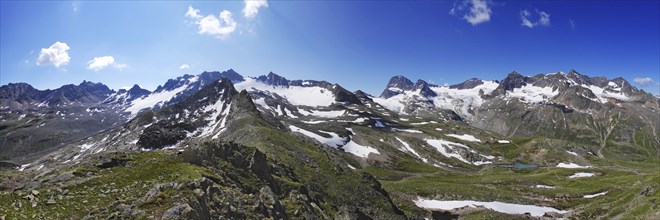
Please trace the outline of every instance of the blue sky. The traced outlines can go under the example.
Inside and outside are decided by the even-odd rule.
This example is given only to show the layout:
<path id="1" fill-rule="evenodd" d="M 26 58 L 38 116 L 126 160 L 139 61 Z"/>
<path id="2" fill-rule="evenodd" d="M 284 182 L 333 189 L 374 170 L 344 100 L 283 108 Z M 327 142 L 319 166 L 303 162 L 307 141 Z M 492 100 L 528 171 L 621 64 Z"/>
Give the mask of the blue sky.
<path id="1" fill-rule="evenodd" d="M 232 1 L 210 2 L 65 2 L 1 1 L 0 84 L 27 82 L 40 89 L 53 88 L 85 80 L 104 83 L 115 90 L 136 83 L 151 90 L 168 79 L 185 74 L 197 74 L 204 70 L 225 70 L 232 68 L 243 75 L 256 76 L 272 71 L 291 79 L 314 79 L 336 82 L 351 90 L 362 89 L 377 96 L 392 75 L 404 75 L 414 80 L 421 79 L 438 84 L 457 83 L 469 78 L 501 79 L 514 70 L 526 75 L 574 69 L 589 76 L 623 77 L 639 88 L 658 94 L 660 78 L 660 1 L 500 1 L 468 0 L 464 1 L 284 1 L 254 2 Z"/>

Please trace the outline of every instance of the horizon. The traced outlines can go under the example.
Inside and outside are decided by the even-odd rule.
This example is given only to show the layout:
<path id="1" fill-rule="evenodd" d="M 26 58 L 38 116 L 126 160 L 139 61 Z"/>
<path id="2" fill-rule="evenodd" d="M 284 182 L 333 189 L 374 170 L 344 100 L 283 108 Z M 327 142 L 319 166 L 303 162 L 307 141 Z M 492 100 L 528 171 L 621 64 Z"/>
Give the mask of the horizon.
<path id="1" fill-rule="evenodd" d="M 132 85 L 125 86 L 120 88 L 113 88 L 102 82 L 100 82 L 85 80 L 77 82 L 66 83 L 53 88 L 47 88 L 43 89 L 32 86 L 36 89 L 41 90 L 56 89 L 66 85 L 79 85 L 85 82 L 98 83 L 108 86 L 108 88 L 116 92 L 122 89 L 127 90 L 136 85 L 143 89 L 149 90 L 150 92 L 154 92 L 159 87 L 164 85 L 166 81 L 171 80 L 167 79 L 153 88 L 146 88 L 143 86 L 136 83 Z M 506 78 L 511 73 L 515 72 L 526 77 L 532 77 L 541 74 L 557 74 L 555 73 L 567 74 L 571 71 L 563 71 L 530 74 L 522 73 L 516 71 L 512 71 L 505 74 L 501 79 L 486 79 L 476 78 L 485 81 L 496 81 L 498 82 Z M 429 82 L 428 80 L 411 78 L 406 75 L 393 75 L 388 77 L 387 76 L 388 81 L 397 76 L 402 76 L 414 82 L 418 80 L 423 80 L 433 86 L 447 87 L 453 85 L 459 84 L 473 78 L 464 79 L 463 81 L 452 83 L 437 84 Z M 366 91 L 363 89 L 358 88 L 353 90 L 348 88 L 346 88 L 337 82 L 326 81 L 328 82 L 338 84 L 352 92 L 360 90 L 372 96 L 376 97 L 385 90 L 387 90 L 387 83 L 385 83 L 380 91 Z M 226 70 L 203 70 L 202 72 L 194 74 L 185 74 L 170 79 L 176 79 L 179 77 L 184 77 L 185 75 L 196 76 L 203 74 L 205 72 L 222 72 L 234 69 L 231 68 Z M 290 81 L 297 80 L 327 81 L 322 79 L 291 79 L 281 74 L 272 71 L 268 71 L 283 77 Z M 660 95 L 659 93 L 655 93 L 652 91 L 648 91 L 635 85 L 635 83 L 627 80 L 632 86 L 654 95 Z M 246 75 L 234 70 L 237 73 L 244 77 L 256 78 L 260 76 L 268 75 L 268 73 L 257 75 Z M 598 77 L 604 77 L 602 76 L 594 76 L 575 70 L 573 70 L 580 74 L 591 78 Z M 0 84 L 2 86 L 14 83 L 26 83 L 24 82 L 10 82 L 6 84 Z M 615 78 L 606 78 L 610 80 Z"/>
<path id="2" fill-rule="evenodd" d="M 531 2 L 470 0 L 465 1 L 415 2 L 296 2 L 250 1 L 216 2 L 84 2 L 74 1 L 41 3 L 29 2 L 2 2 L 0 85 L 23 82 L 42 90 L 85 81 L 100 82 L 115 90 L 137 84 L 152 91 L 167 80 L 186 74 L 197 75 L 204 71 L 221 71 L 233 69 L 243 76 L 258 76 L 271 71 L 290 80 L 322 80 L 338 84 L 351 91 L 362 90 L 371 94 L 379 94 L 392 76 L 402 75 L 412 80 L 421 79 L 436 85 L 457 84 L 473 77 L 485 80 L 500 80 L 513 71 L 529 76 L 573 69 L 590 77 L 624 78 L 634 86 L 656 95 L 660 93 L 660 2 L 635 1 L 631 2 Z"/>

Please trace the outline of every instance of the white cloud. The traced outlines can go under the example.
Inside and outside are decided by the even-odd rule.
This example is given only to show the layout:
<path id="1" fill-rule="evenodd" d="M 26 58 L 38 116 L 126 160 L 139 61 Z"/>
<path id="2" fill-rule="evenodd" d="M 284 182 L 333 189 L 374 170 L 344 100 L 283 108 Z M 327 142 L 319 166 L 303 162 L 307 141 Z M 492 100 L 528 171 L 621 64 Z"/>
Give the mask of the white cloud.
<path id="1" fill-rule="evenodd" d="M 72 2 L 72 7 L 74 15 L 75 14 L 79 11 L 78 3 L 76 2 Z"/>
<path id="2" fill-rule="evenodd" d="M 94 57 L 92 60 L 88 61 L 88 65 L 87 69 L 93 70 L 94 71 L 98 71 L 105 68 L 109 66 L 111 66 L 121 71 L 128 67 L 128 65 L 124 64 L 115 63 L 115 60 L 113 56 L 103 56 L 101 57 Z"/>
<path id="3" fill-rule="evenodd" d="M 181 69 L 188 69 L 191 67 L 187 64 L 183 64 L 178 68 Z"/>
<path id="4" fill-rule="evenodd" d="M 537 22 L 533 22 L 530 20 L 532 16 L 532 14 L 527 10 L 522 10 L 520 13 L 522 23 L 520 24 L 523 26 L 531 28 L 541 25 L 542 26 L 549 26 L 550 24 L 550 14 L 547 13 L 543 11 L 536 10 L 537 15 L 538 13 L 539 19 Z"/>
<path id="5" fill-rule="evenodd" d="M 260 8 L 265 7 L 263 8 L 268 7 L 268 3 L 267 0 L 244 0 L 245 6 L 243 10 L 242 9 L 243 15 L 247 18 L 254 18 L 258 13 Z"/>
<path id="6" fill-rule="evenodd" d="M 538 13 L 540 17 L 539 21 L 539 25 L 546 26 L 550 25 L 550 15 L 547 13 L 543 11 L 538 11 L 537 9 L 537 13 Z"/>
<path id="7" fill-rule="evenodd" d="M 88 61 L 88 66 L 87 68 L 91 70 L 98 71 L 114 63 L 114 57 L 110 56 L 103 56 L 101 57 L 94 57 L 92 60 Z"/>
<path id="8" fill-rule="evenodd" d="M 569 22 L 571 29 L 575 29 L 576 27 L 576 25 L 574 21 L 573 20 L 569 20 Z"/>
<path id="9" fill-rule="evenodd" d="M 71 48 L 67 44 L 58 41 L 47 48 L 42 48 L 36 61 L 36 65 L 53 65 L 58 68 L 63 65 L 66 65 L 71 60 L 67 51 Z"/>
<path id="10" fill-rule="evenodd" d="M 199 11 L 198 9 L 194 9 L 193 7 L 189 5 L 188 10 L 185 15 L 187 17 L 194 19 L 201 19 L 202 16 L 199 15 Z"/>
<path id="11" fill-rule="evenodd" d="M 126 64 L 121 64 L 115 63 L 114 66 L 114 68 L 119 69 L 117 70 L 122 71 L 127 68 L 128 68 L 128 65 Z"/>
<path id="12" fill-rule="evenodd" d="M 527 27 L 532 28 L 536 25 L 527 18 L 531 16 L 528 10 L 524 10 L 520 12 L 522 22 L 522 26 L 526 26 Z"/>
<path id="13" fill-rule="evenodd" d="M 449 13 L 451 15 L 458 15 L 463 14 L 463 18 L 470 24 L 475 25 L 489 21 L 491 17 L 492 11 L 490 7 L 491 3 L 487 0 L 464 0 L 459 3 L 455 3 Z"/>
<path id="14" fill-rule="evenodd" d="M 223 39 L 227 38 L 230 34 L 236 30 L 237 24 L 232 17 L 232 13 L 224 9 L 217 18 L 215 15 L 209 15 L 205 16 L 199 15 L 199 10 L 189 6 L 187 11 L 184 17 L 190 18 L 194 24 L 198 25 L 199 34 L 212 36 Z"/>
<path id="15" fill-rule="evenodd" d="M 634 77 L 634 82 L 635 82 L 641 85 L 652 85 L 654 81 L 652 78 L 648 77 L 640 78 L 641 77 L 636 77 L 635 79 Z"/>

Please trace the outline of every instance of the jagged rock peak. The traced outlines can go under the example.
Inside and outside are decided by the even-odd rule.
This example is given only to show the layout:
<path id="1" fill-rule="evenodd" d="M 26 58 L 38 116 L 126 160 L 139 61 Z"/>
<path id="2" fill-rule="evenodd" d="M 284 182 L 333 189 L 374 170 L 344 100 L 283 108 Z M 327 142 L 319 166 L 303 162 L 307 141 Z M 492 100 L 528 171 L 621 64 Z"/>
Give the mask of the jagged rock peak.
<path id="1" fill-rule="evenodd" d="M 233 97 L 232 104 L 230 112 L 230 119 L 234 120 L 240 118 L 250 115 L 254 116 L 258 116 L 262 115 L 255 105 L 250 95 L 246 90 L 242 90 L 237 94 Z"/>
<path id="2" fill-rule="evenodd" d="M 216 71 L 210 71 L 212 72 L 205 71 L 200 74 L 200 80 L 206 82 L 211 82 L 224 77 L 229 79 L 234 83 L 240 82 L 244 80 L 242 75 L 241 75 L 234 70 L 230 69 L 222 72 Z"/>
<path id="3" fill-rule="evenodd" d="M 515 71 L 509 73 L 505 79 L 500 82 L 500 87 L 504 89 L 505 90 L 512 90 L 515 88 L 519 88 L 525 85 L 527 81 L 528 77 L 526 77 L 520 74 Z"/>
<path id="4" fill-rule="evenodd" d="M 516 71 L 513 71 L 507 75 L 507 78 L 511 77 L 512 78 L 524 77 L 524 76 L 520 74 Z"/>
<path id="5" fill-rule="evenodd" d="M 412 81 L 404 76 L 400 75 L 396 76 L 395 76 L 390 79 L 387 86 L 389 88 L 398 88 L 404 90 L 410 90 L 414 89 L 415 85 Z"/>
<path id="6" fill-rule="evenodd" d="M 38 93 L 42 92 L 33 87 L 27 83 L 10 83 L 7 85 L 0 86 L 0 99 L 10 99 L 20 101 L 26 101 L 38 98 Z"/>
<path id="7" fill-rule="evenodd" d="M 418 79 L 415 84 L 415 87 L 418 88 L 430 85 L 425 81 L 420 79 Z"/>
<path id="8" fill-rule="evenodd" d="M 420 79 L 416 82 L 415 87 L 415 88 L 420 90 L 420 93 L 424 96 L 428 97 L 429 96 L 436 96 L 438 95 L 429 88 L 429 84 L 425 81 Z"/>
<path id="9" fill-rule="evenodd" d="M 567 79 L 568 78 L 574 81 L 575 83 L 580 84 L 585 84 L 589 85 L 592 84 L 592 79 L 589 77 L 585 75 L 580 74 L 580 73 L 573 69 L 571 69 L 567 75 Z"/>
<path id="10" fill-rule="evenodd" d="M 128 90 L 129 92 L 136 91 L 140 91 L 144 90 L 148 91 L 148 90 L 141 88 L 138 84 L 134 84 L 134 86 L 133 86 Z"/>
<path id="11" fill-rule="evenodd" d="M 404 91 L 408 91 L 416 89 L 415 88 L 415 84 L 409 79 L 401 75 L 397 75 L 397 76 L 392 77 L 389 81 L 385 90 L 381 93 L 380 97 L 387 98 L 400 94 Z"/>
<path id="12" fill-rule="evenodd" d="M 258 76 L 257 81 L 267 84 L 267 85 L 278 86 L 288 87 L 289 85 L 289 81 L 284 77 L 278 75 L 272 72 L 270 72 L 266 75 Z"/>
<path id="13" fill-rule="evenodd" d="M 354 93 L 359 96 L 367 96 L 367 97 L 371 96 L 371 95 L 361 90 L 356 90 Z"/>

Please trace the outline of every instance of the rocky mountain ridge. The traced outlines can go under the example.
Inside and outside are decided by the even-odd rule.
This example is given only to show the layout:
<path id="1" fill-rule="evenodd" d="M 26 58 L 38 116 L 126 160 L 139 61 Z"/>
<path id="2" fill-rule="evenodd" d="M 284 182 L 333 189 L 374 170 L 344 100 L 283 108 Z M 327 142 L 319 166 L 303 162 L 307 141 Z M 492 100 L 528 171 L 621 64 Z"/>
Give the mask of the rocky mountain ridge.
<path id="1" fill-rule="evenodd" d="M 501 81 L 486 81 L 474 79 L 453 86 L 437 86 L 419 80 L 415 83 L 402 76 L 394 76 L 379 98 L 360 91 L 351 92 L 334 83 L 310 80 L 289 80 L 272 72 L 260 77 L 242 77 L 232 70 L 222 72 L 207 72 L 194 76 L 189 75 L 169 80 L 152 93 L 135 86 L 130 90 L 113 93 L 103 100 L 83 105 L 41 106 L 19 119 L 21 112 L 4 107 L 2 127 L 6 139 L 24 143 L 32 133 L 57 122 L 80 125 L 81 117 L 113 119 L 112 124 L 89 135 L 68 140 L 53 148 L 31 150 L 42 153 L 6 165 L 8 178 L 1 186 L 11 191 L 0 195 L 0 204 L 17 212 L 0 212 L 0 216 L 19 217 L 28 210 L 36 217 L 53 214 L 48 204 L 69 208 L 85 201 L 98 201 L 98 195 L 81 192 L 66 194 L 57 180 L 76 187 L 99 179 L 122 187 L 90 188 L 120 198 L 121 202 L 92 207 L 83 213 L 71 211 L 69 217 L 108 217 L 139 218 L 145 215 L 181 218 L 192 218 L 206 215 L 263 218 L 358 218 L 365 217 L 395 219 L 451 215 L 478 215 L 483 212 L 516 218 L 523 213 L 500 215 L 502 211 L 482 209 L 443 213 L 427 207 L 423 199 L 493 201 L 554 207 L 534 217 L 542 218 L 604 216 L 619 214 L 618 209 L 602 212 L 598 202 L 584 202 L 581 196 L 604 195 L 606 199 L 633 195 L 645 201 L 658 192 L 651 183 L 657 175 L 643 165 L 660 155 L 657 124 L 658 99 L 620 79 L 593 78 L 574 72 L 524 76 L 514 72 Z M 585 180 L 587 192 L 577 191 L 570 169 L 579 169 L 607 182 L 615 182 L 618 188 Z M 558 187 L 557 194 L 524 189 L 537 186 Z M 627 177 L 641 178 L 640 184 L 620 186 Z M 148 182 L 143 187 L 126 185 L 115 180 Z M 517 172 L 522 165 L 543 168 L 532 172 Z M 229 203 L 219 197 L 242 199 L 246 204 Z M 639 203 L 620 202 L 613 205 L 641 207 Z M 151 176 L 144 168 L 163 175 L 160 179 Z M 25 95 L 39 93 L 22 86 Z M 660 213 L 642 212 L 642 216 L 656 216 Z M 30 190 L 46 191 L 46 198 Z M 32 196 L 24 199 L 14 197 L 25 193 Z M 508 181 L 507 176 L 524 180 Z M 25 149 L 21 144 L 11 149 Z M 9 152 L 4 145 L 0 152 Z M 31 209 L 21 208 L 30 203 Z"/>

